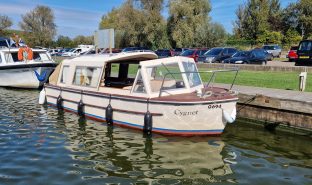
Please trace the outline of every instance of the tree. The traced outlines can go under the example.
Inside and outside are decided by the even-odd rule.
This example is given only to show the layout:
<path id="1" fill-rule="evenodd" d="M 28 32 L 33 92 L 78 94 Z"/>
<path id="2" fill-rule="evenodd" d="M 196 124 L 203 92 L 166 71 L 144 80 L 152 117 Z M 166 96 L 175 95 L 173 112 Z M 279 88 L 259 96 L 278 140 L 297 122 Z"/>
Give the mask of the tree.
<path id="1" fill-rule="evenodd" d="M 269 9 L 269 5 L 268 0 L 248 0 L 246 5 L 244 8 L 244 16 L 245 16 L 242 23 L 242 29 L 243 37 L 250 40 L 257 40 L 260 34 L 261 34 L 266 30 L 269 28 L 268 19 Z"/>
<path id="2" fill-rule="evenodd" d="M 209 23 L 207 22 L 206 24 L 202 24 L 196 31 L 196 36 L 197 34 L 195 45 L 197 47 L 206 47 L 210 48 L 223 45 L 226 39 L 227 35 L 227 34 L 224 28 L 221 24 L 217 23 Z"/>
<path id="3" fill-rule="evenodd" d="M 237 38 L 242 38 L 243 36 L 243 24 L 245 16 L 244 13 L 245 15 L 245 9 L 244 5 L 239 5 L 236 11 L 235 10 L 236 17 L 237 15 L 237 20 L 234 21 L 233 28 L 234 36 Z"/>
<path id="4" fill-rule="evenodd" d="M 299 22 L 299 11 L 297 7 L 297 4 L 293 3 L 290 3 L 284 10 L 283 8 L 282 14 L 282 18 L 283 26 L 282 30 L 284 34 L 290 29 L 291 29 L 295 30 L 300 31 L 298 28 Z"/>
<path id="5" fill-rule="evenodd" d="M 20 25 L 21 29 L 27 33 L 27 38 L 25 38 L 28 44 L 32 45 L 33 46 L 37 45 L 42 46 L 48 46 L 48 45 L 52 40 L 56 34 L 56 26 L 54 22 L 54 14 L 52 10 L 49 7 L 45 6 L 37 6 L 35 9 L 29 12 L 22 16 L 22 20 L 19 25 Z"/>
<path id="6" fill-rule="evenodd" d="M 74 45 L 76 45 L 76 46 L 81 44 L 88 45 L 93 45 L 94 43 L 94 41 L 93 36 L 85 36 L 80 35 L 76 36 L 73 40 Z"/>
<path id="7" fill-rule="evenodd" d="M 280 44 L 282 42 L 283 36 L 281 32 L 271 31 L 265 30 L 264 32 L 258 35 L 257 43 L 258 41 L 258 43 L 267 44 Z"/>
<path id="8" fill-rule="evenodd" d="M 1 32 L 6 29 L 12 26 L 12 24 L 13 24 L 11 20 L 8 16 L 4 15 L 0 15 L 0 32 Z"/>
<path id="9" fill-rule="evenodd" d="M 57 46 L 59 47 L 68 48 L 75 47 L 75 45 L 71 39 L 69 37 L 60 35 L 56 41 Z"/>
<path id="10" fill-rule="evenodd" d="M 127 0 L 120 8 L 114 9 L 106 15 L 103 16 L 100 25 L 100 29 L 110 28 L 114 28 L 116 37 L 115 42 L 115 46 L 117 47 L 140 46 L 142 46 L 146 40 L 146 34 L 144 34 L 144 17 L 143 13 L 135 8 L 133 0 Z"/>
<path id="11" fill-rule="evenodd" d="M 283 27 L 282 18 L 282 11 L 281 7 L 280 2 L 279 0 L 270 0 L 269 4 L 268 21 L 268 22 L 270 26 L 270 30 L 275 31 L 281 31 Z"/>
<path id="12" fill-rule="evenodd" d="M 299 26 L 303 34 L 304 38 L 308 38 L 311 34 L 312 36 L 312 1 L 310 0 L 300 0 L 297 5 L 297 7 L 299 14 Z"/>
<path id="13" fill-rule="evenodd" d="M 209 22 L 209 18 L 208 14 L 211 9 L 210 5 L 209 0 L 171 0 L 169 3 L 169 12 L 168 25 L 167 27 L 170 40 L 173 47 L 192 47 L 196 45 L 196 29 L 202 25 Z"/>
<path id="14" fill-rule="evenodd" d="M 161 16 L 161 11 L 163 7 L 163 0 L 138 0 L 141 4 L 142 10 L 144 17 L 144 28 L 143 32 L 146 36 L 145 46 L 147 46 L 151 48 L 151 49 L 164 48 L 169 48 L 170 46 L 166 31 L 166 23 L 162 15 Z"/>
<path id="15" fill-rule="evenodd" d="M 298 44 L 302 39 L 302 38 L 297 31 L 298 30 L 293 29 L 295 28 L 290 28 L 286 33 L 284 37 L 284 43 L 289 46 L 294 45 L 298 45 Z"/>

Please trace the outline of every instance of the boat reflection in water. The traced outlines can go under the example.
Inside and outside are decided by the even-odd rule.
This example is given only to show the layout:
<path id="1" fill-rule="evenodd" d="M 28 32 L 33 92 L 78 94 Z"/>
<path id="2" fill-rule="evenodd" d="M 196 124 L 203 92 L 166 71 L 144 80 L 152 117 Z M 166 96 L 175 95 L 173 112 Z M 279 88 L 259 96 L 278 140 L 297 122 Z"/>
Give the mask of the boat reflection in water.
<path id="1" fill-rule="evenodd" d="M 191 138 L 166 137 L 155 135 L 152 137 L 145 137 L 139 132 L 122 128 L 102 125 L 97 122 L 86 120 L 79 118 L 79 124 L 73 120 L 65 124 L 68 130 L 68 134 L 70 141 L 67 147 L 73 153 L 72 158 L 78 163 L 74 165 L 81 169 L 89 168 L 101 173 L 98 177 L 96 173 L 92 174 L 97 176 L 86 176 L 82 173 L 83 178 L 107 178 L 103 181 L 109 182 L 114 178 L 127 178 L 126 182 L 137 182 L 139 181 L 152 183 L 171 184 L 182 182 L 186 183 L 195 181 L 202 182 L 217 182 L 222 181 L 221 177 L 232 173 L 229 161 L 222 156 L 227 156 L 223 150 L 225 145 L 220 138 L 195 137 Z"/>

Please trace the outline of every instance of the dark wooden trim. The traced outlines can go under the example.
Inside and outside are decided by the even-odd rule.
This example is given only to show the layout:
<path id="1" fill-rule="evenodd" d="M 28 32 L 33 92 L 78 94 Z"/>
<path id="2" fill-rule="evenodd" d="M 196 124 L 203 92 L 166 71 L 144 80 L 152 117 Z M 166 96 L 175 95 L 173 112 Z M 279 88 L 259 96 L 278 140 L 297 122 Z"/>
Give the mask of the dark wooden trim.
<path id="1" fill-rule="evenodd" d="M 115 108 L 112 110 L 119 112 L 127 113 L 132 114 L 146 115 L 145 114 L 145 112 L 129 111 L 130 110 L 116 109 Z M 84 103 L 85 106 L 89 106 L 89 107 L 101 109 L 106 110 L 107 107 L 94 105 L 90 104 Z M 63 101 L 65 101 L 78 104 L 79 102 L 80 101 L 76 101 L 65 99 L 63 97 Z M 163 116 L 163 114 L 161 113 L 150 113 L 154 116 Z M 46 96 L 49 97 L 57 99 L 59 97 L 48 95 Z"/>
<path id="2" fill-rule="evenodd" d="M 124 100 L 134 102 L 142 102 L 146 103 L 148 102 L 151 104 L 157 104 L 178 105 L 182 105 L 186 106 L 191 105 L 206 105 L 218 103 L 225 103 L 229 102 L 238 101 L 238 97 L 230 95 L 231 96 L 226 97 L 226 99 L 219 99 L 195 101 L 182 101 L 175 99 L 171 101 L 164 98 L 164 100 L 161 100 L 161 98 L 154 98 L 150 99 L 146 98 L 129 96 L 121 95 L 117 95 L 99 92 L 94 92 L 86 90 L 78 90 L 70 88 L 64 87 L 66 88 L 62 88 L 54 85 L 47 84 L 44 86 L 48 87 L 52 87 L 51 88 L 75 93 L 79 93 L 79 94 L 83 93 L 83 95 L 88 95 L 96 97 L 102 97 L 120 100 Z"/>

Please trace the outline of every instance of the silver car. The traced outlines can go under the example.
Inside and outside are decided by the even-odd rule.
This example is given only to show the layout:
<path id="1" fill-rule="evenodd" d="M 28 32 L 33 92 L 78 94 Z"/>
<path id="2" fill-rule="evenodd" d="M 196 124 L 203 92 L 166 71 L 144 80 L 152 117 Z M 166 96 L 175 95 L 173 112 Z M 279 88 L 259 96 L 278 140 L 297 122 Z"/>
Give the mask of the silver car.
<path id="1" fill-rule="evenodd" d="M 282 50 L 280 46 L 276 45 L 264 45 L 262 48 L 272 55 L 274 57 L 281 57 L 281 52 Z"/>

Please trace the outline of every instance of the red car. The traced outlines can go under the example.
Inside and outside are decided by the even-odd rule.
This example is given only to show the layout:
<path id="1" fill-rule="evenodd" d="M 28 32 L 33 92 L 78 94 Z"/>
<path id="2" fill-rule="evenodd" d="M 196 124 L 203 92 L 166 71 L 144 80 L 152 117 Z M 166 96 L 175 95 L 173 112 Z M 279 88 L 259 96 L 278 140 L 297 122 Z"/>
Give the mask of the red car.
<path id="1" fill-rule="evenodd" d="M 289 51 L 287 57 L 289 60 L 289 62 L 291 62 L 298 58 L 297 52 L 298 48 L 298 46 L 292 46 Z"/>
<path id="2" fill-rule="evenodd" d="M 198 62 L 198 57 L 202 55 L 209 50 L 205 48 L 206 49 L 190 49 L 185 51 L 181 53 L 181 56 L 190 57 L 188 58 L 193 58 L 195 62 Z"/>

